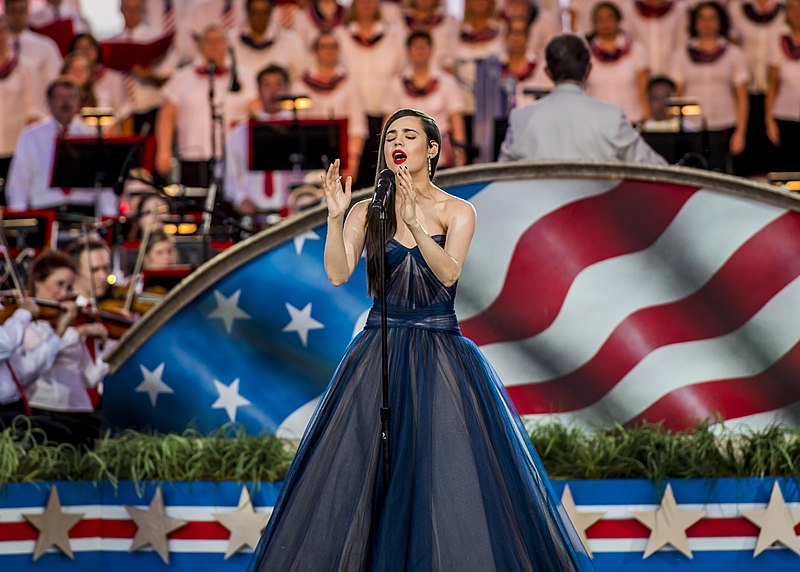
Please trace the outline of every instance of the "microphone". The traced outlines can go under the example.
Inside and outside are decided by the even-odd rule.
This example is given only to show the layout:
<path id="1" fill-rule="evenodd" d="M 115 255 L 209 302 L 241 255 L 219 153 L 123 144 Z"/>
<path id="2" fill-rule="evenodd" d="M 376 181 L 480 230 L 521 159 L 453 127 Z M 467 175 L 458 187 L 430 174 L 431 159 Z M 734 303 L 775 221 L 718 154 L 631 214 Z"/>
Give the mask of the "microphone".
<path id="1" fill-rule="evenodd" d="M 235 52 L 232 46 L 229 46 L 229 53 L 231 60 L 231 76 L 229 86 L 229 92 L 238 93 L 241 89 L 241 87 L 238 76 L 238 69 L 236 57 Z"/>
<path id="2" fill-rule="evenodd" d="M 132 146 L 125 159 L 119 174 L 112 188 L 115 195 L 120 196 L 123 194 L 124 188 L 124 184 L 129 177 L 130 166 L 136 153 L 141 150 L 142 142 L 141 142 L 133 146 Z M 139 136 L 143 139 L 148 135 L 151 128 L 151 123 L 147 122 L 140 128 Z"/>
<path id="3" fill-rule="evenodd" d="M 206 72 L 209 77 L 212 78 L 215 76 L 217 68 L 216 64 L 213 60 L 209 60 L 206 67 Z"/>
<path id="4" fill-rule="evenodd" d="M 379 172 L 378 180 L 371 205 L 372 210 L 384 211 L 388 198 L 395 185 L 395 175 L 389 168 L 384 168 Z"/>

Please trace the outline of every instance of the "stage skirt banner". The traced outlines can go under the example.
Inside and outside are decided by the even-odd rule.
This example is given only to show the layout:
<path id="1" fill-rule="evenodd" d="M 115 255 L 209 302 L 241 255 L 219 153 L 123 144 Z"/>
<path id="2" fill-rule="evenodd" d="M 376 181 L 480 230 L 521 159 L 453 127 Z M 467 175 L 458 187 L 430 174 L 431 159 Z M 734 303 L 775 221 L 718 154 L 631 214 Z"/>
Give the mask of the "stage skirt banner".
<path id="1" fill-rule="evenodd" d="M 470 255 L 459 281 L 456 309 L 464 335 L 474 340 L 495 367 L 521 415 L 531 422 L 559 421 L 588 428 L 659 420 L 678 430 L 713 416 L 731 427 L 761 427 L 776 420 L 797 426 L 800 416 L 800 320 L 797 313 L 800 306 L 800 218 L 797 201 L 788 192 L 731 177 L 687 169 L 585 164 L 525 164 L 466 168 L 443 174 L 437 182 L 450 192 L 473 203 L 479 217 Z M 363 258 L 349 282 L 337 289 L 326 280 L 323 257 L 326 229 L 323 207 L 244 242 L 210 262 L 134 328 L 109 358 L 115 374 L 105 383 L 105 411 L 109 427 L 177 431 L 190 426 L 207 432 L 235 420 L 251 431 L 299 437 L 346 346 L 363 325 L 371 303 L 366 294 Z"/>
<path id="2" fill-rule="evenodd" d="M 85 570 L 100 572 L 139 572 L 143 570 L 244 571 L 261 528 L 269 516 L 281 483 L 253 486 L 246 483 L 148 483 L 138 495 L 132 483 L 123 481 L 116 490 L 110 483 L 56 482 L 4 485 L 0 491 L 0 567 L 17 572 L 44 570 L 50 572 Z M 657 487 L 650 481 L 635 480 L 577 481 L 553 481 L 557 494 L 562 496 L 568 486 L 577 527 L 584 535 L 598 571 L 702 571 L 717 570 L 789 572 L 800 568 L 800 556 L 781 542 L 798 544 L 797 527 L 781 520 L 780 510 L 799 513 L 800 491 L 797 480 L 779 479 L 668 480 Z M 660 511 L 670 511 L 669 525 L 654 531 L 640 521 Z M 780 490 L 783 507 L 776 506 L 774 489 Z M 54 490 L 59 502 L 53 503 Z"/>

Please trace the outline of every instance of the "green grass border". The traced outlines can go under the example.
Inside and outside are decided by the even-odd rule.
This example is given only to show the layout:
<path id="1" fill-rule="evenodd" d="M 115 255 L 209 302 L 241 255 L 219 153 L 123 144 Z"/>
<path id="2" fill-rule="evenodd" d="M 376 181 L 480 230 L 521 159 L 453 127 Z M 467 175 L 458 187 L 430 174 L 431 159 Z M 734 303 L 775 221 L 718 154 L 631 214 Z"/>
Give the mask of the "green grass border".
<path id="1" fill-rule="evenodd" d="M 285 477 L 297 444 L 272 436 L 251 436 L 238 426 L 232 425 L 206 436 L 190 430 L 181 434 L 150 434 L 128 431 L 100 439 L 92 450 L 66 445 L 41 444 L 42 436 L 22 417 L 15 426 L 0 433 L 0 483 L 67 480 L 108 481 L 115 484 L 122 480 L 133 480 L 139 489 L 145 481 L 177 482 L 198 481 L 272 482 Z M 528 427 L 533 442 L 552 479 L 642 479 L 746 477 L 800 476 L 800 429 L 774 425 L 761 430 L 734 433 L 719 424 L 704 423 L 696 429 L 678 432 L 670 431 L 657 423 L 631 428 L 622 426 L 590 433 L 558 424 L 537 425 Z"/>

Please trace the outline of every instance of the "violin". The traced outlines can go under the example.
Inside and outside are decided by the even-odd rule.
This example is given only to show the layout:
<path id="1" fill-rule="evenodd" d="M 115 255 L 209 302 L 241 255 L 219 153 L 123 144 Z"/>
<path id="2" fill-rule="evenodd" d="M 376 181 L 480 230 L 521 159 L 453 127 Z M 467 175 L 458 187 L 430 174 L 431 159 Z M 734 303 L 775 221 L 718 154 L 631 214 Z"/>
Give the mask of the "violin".
<path id="1" fill-rule="evenodd" d="M 136 321 L 132 318 L 107 310 L 96 310 L 85 307 L 78 307 L 78 314 L 69 326 L 75 327 L 84 324 L 97 322 L 103 324 L 108 331 L 110 339 L 119 340 Z M 38 319 L 48 321 L 55 329 L 61 318 L 67 310 L 60 303 L 32 297 L 27 298 L 33 300 L 40 308 Z M 0 323 L 4 323 L 20 306 L 20 301 L 15 292 L 3 291 L 0 295 Z"/>

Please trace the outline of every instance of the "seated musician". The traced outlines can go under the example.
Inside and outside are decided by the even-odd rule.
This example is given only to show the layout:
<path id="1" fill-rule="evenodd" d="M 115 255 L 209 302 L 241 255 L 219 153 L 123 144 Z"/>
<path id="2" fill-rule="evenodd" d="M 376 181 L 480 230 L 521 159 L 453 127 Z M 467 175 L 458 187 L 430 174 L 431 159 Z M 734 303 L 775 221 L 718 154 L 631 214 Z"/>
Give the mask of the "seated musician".
<path id="1" fill-rule="evenodd" d="M 99 303 L 110 296 L 110 285 L 108 279 L 111 272 L 111 254 L 108 245 L 101 239 L 94 237 L 76 239 L 67 248 L 67 253 L 72 259 L 76 268 L 76 275 L 74 281 L 74 289 L 77 296 L 77 304 L 82 307 L 88 307 L 93 306 L 95 302 Z"/>
<path id="2" fill-rule="evenodd" d="M 144 269 L 152 269 L 165 268 L 179 264 L 179 256 L 174 237 L 160 229 L 151 232 L 148 242 L 145 248 L 144 261 Z"/>
<path id="3" fill-rule="evenodd" d="M 241 124 L 232 130 L 227 142 L 225 190 L 228 199 L 241 215 L 251 216 L 259 212 L 276 212 L 284 208 L 287 201 L 291 172 L 279 171 L 269 173 L 249 170 L 249 149 L 248 124 Z M 291 112 L 282 109 L 280 98 L 287 93 L 289 81 L 288 73 L 284 68 L 274 65 L 270 65 L 259 72 L 256 79 L 258 88 L 259 108 L 254 114 L 254 118 L 261 121 L 293 119 Z"/>
<path id="4" fill-rule="evenodd" d="M 107 364 L 91 355 L 84 341 L 88 338 L 105 340 L 109 333 L 101 323 L 92 322 L 73 325 L 79 315 L 79 308 L 72 299 L 76 273 L 75 265 L 70 257 L 60 251 L 51 251 L 36 257 L 28 279 L 32 295 L 41 301 L 59 304 L 64 308 L 54 325 L 45 320 L 34 320 L 26 327 L 22 347 L 15 352 L 10 361 L 20 383 L 24 388 L 33 414 L 47 416 L 68 429 L 70 442 L 77 444 L 88 444 L 99 435 L 100 419 L 95 413 L 93 403 L 87 390 L 97 386 L 108 371 Z"/>
<path id="5" fill-rule="evenodd" d="M 8 205 L 11 210 L 42 209 L 58 207 L 75 207 L 102 215 L 114 216 L 119 213 L 118 199 L 109 187 L 98 191 L 92 188 L 54 188 L 50 186 L 57 138 L 70 137 L 96 137 L 96 130 L 85 124 L 78 115 L 80 102 L 80 89 L 72 79 L 62 77 L 51 83 L 47 90 L 47 102 L 52 116 L 26 128 L 22 132 L 10 167 L 6 190 Z"/>
<path id="6" fill-rule="evenodd" d="M 141 240 L 146 228 L 151 227 L 151 231 L 162 228 L 164 219 L 170 216 L 170 207 L 168 202 L 160 195 L 153 193 L 148 193 L 140 196 L 135 208 L 135 216 L 131 218 L 131 224 L 130 229 L 127 235 L 127 240 L 132 241 L 137 241 Z"/>

